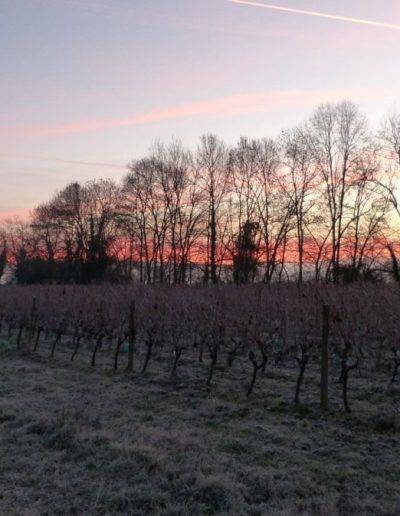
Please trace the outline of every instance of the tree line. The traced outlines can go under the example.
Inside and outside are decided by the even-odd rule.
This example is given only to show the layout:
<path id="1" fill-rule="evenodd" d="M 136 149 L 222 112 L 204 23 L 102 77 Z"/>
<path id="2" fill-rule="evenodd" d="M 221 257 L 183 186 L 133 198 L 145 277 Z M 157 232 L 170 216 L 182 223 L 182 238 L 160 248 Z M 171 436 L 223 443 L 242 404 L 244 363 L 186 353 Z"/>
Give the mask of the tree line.
<path id="1" fill-rule="evenodd" d="M 308 280 L 337 282 L 376 279 L 387 269 L 399 280 L 397 231 L 400 209 L 397 185 L 400 168 L 400 113 L 392 113 L 385 118 L 378 131 L 371 130 L 367 118 L 353 102 L 343 102 L 318 106 L 308 120 L 296 127 L 282 132 L 277 138 L 251 139 L 243 137 L 232 147 L 213 134 L 202 135 L 195 151 L 187 149 L 178 140 L 168 144 L 156 143 L 146 157 L 130 162 L 125 176 L 119 184 L 109 179 L 94 180 L 84 184 L 73 182 L 33 210 L 30 221 L 12 220 L 4 222 L 0 229 L 0 274 L 8 262 L 13 265 L 19 282 L 87 283 L 103 280 L 128 281 L 134 278 L 143 283 L 163 283 L 168 284 L 233 282 L 238 283 L 283 281 L 294 279 L 300 283 Z"/>

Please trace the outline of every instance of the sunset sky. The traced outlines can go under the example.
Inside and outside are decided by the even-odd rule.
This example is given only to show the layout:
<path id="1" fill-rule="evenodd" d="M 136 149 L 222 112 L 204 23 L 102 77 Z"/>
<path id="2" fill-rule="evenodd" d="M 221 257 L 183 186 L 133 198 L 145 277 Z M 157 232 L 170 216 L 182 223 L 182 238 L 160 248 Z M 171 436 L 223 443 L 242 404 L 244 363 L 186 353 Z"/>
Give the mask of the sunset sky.
<path id="1" fill-rule="evenodd" d="M 197 0 L 0 0 L 0 177 L 0 217 L 24 213 L 70 181 L 104 177 L 121 178 L 127 161 L 144 154 L 154 140 L 169 140 L 174 136 L 193 148 L 202 132 L 214 132 L 231 144 L 243 134 L 253 137 L 272 136 L 306 118 L 318 102 L 347 98 L 358 102 L 375 125 L 388 109 L 400 108 L 400 75 L 398 69 L 400 41 L 400 0 L 275 0 L 267 1 Z"/>

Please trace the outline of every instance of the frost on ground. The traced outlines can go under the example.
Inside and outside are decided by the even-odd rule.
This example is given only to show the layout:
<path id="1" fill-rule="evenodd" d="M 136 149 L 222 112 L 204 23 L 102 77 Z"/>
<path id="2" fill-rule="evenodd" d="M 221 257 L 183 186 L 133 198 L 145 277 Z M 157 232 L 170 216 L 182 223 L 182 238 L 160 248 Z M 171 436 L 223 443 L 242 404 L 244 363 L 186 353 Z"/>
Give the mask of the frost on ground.
<path id="1" fill-rule="evenodd" d="M 296 408 L 292 402 L 297 369 L 269 367 L 258 381 L 250 399 L 245 397 L 245 387 L 251 373 L 248 362 L 236 362 L 230 370 L 223 363 L 217 368 L 212 389 L 205 388 L 207 365 L 183 359 L 177 379 L 169 379 L 169 364 L 162 356 L 154 360 L 146 375 L 114 373 L 109 368 L 109 354 L 102 350 L 96 368 L 90 368 L 90 354 L 83 355 L 72 365 L 63 351 L 53 360 L 46 358 L 48 351 L 44 346 L 39 356 L 21 356 L 7 349 L 0 356 L 0 514 L 255 514 L 400 514 L 400 431 L 398 413 L 400 390 L 398 385 L 388 389 L 386 373 L 371 380 L 367 371 L 356 372 L 350 385 L 353 414 L 344 414 L 340 400 L 340 388 L 333 370 L 331 381 L 331 407 L 328 414 L 321 415 L 318 405 L 318 371 L 315 364 L 306 374 L 302 403 Z"/>

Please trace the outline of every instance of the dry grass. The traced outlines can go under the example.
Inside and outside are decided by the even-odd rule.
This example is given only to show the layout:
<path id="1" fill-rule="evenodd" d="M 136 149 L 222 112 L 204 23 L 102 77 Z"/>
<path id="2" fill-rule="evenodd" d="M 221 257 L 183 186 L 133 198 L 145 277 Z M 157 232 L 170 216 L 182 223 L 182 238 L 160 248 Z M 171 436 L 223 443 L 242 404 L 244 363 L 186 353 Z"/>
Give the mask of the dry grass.
<path id="1" fill-rule="evenodd" d="M 205 389 L 206 367 L 187 356 L 179 366 L 179 378 L 174 381 L 167 379 L 170 363 L 160 356 L 151 363 L 145 376 L 110 372 L 111 357 L 104 349 L 99 355 L 99 365 L 91 369 L 89 353 L 84 353 L 71 366 L 64 346 L 53 360 L 45 358 L 49 348 L 41 347 L 39 355 L 23 357 L 11 349 L 0 354 L 0 514 L 160 514 L 167 515 L 190 514 L 400 514 L 400 432 L 398 414 L 400 388 L 387 389 L 387 374 L 375 375 L 373 384 L 367 371 L 355 374 L 350 384 L 353 413 L 347 416 L 342 410 L 339 396 L 340 386 L 331 378 L 332 404 L 330 414 L 321 416 L 318 406 L 317 368 L 307 373 L 302 406 L 294 407 L 292 403 L 296 374 L 296 369 L 270 367 L 257 383 L 251 400 L 243 394 L 251 371 L 248 362 L 235 362 L 232 371 L 219 366 L 212 390 Z"/>

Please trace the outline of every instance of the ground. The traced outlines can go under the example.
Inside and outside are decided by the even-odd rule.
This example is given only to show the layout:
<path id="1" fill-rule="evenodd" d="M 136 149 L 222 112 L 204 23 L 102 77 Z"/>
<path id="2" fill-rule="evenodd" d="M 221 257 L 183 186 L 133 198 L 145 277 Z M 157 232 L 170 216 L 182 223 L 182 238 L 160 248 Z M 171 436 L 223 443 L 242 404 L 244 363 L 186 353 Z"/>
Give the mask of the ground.
<path id="1" fill-rule="evenodd" d="M 53 360 L 48 358 L 48 345 L 34 355 L 25 355 L 3 347 L 0 359 L 0 514 L 161 514 L 166 515 L 191 514 L 341 514 L 400 514 L 400 431 L 398 417 L 400 386 L 389 389 L 387 371 L 372 376 L 368 370 L 355 373 L 350 382 L 351 414 L 344 414 L 340 401 L 340 386 L 332 373 L 330 411 L 321 415 L 318 404 L 318 371 L 315 364 L 306 374 L 302 404 L 296 408 L 292 402 L 296 377 L 296 367 L 269 367 L 256 384 L 254 394 L 247 400 L 244 389 L 251 372 L 248 361 L 236 361 L 230 370 L 222 360 L 211 389 L 206 388 L 207 363 L 201 364 L 188 352 L 179 366 L 177 380 L 169 379 L 170 362 L 160 356 L 152 361 L 145 375 L 111 371 L 110 353 L 102 349 L 97 367 L 90 367 L 90 355 L 84 353 L 71 365 L 65 342 Z"/>

